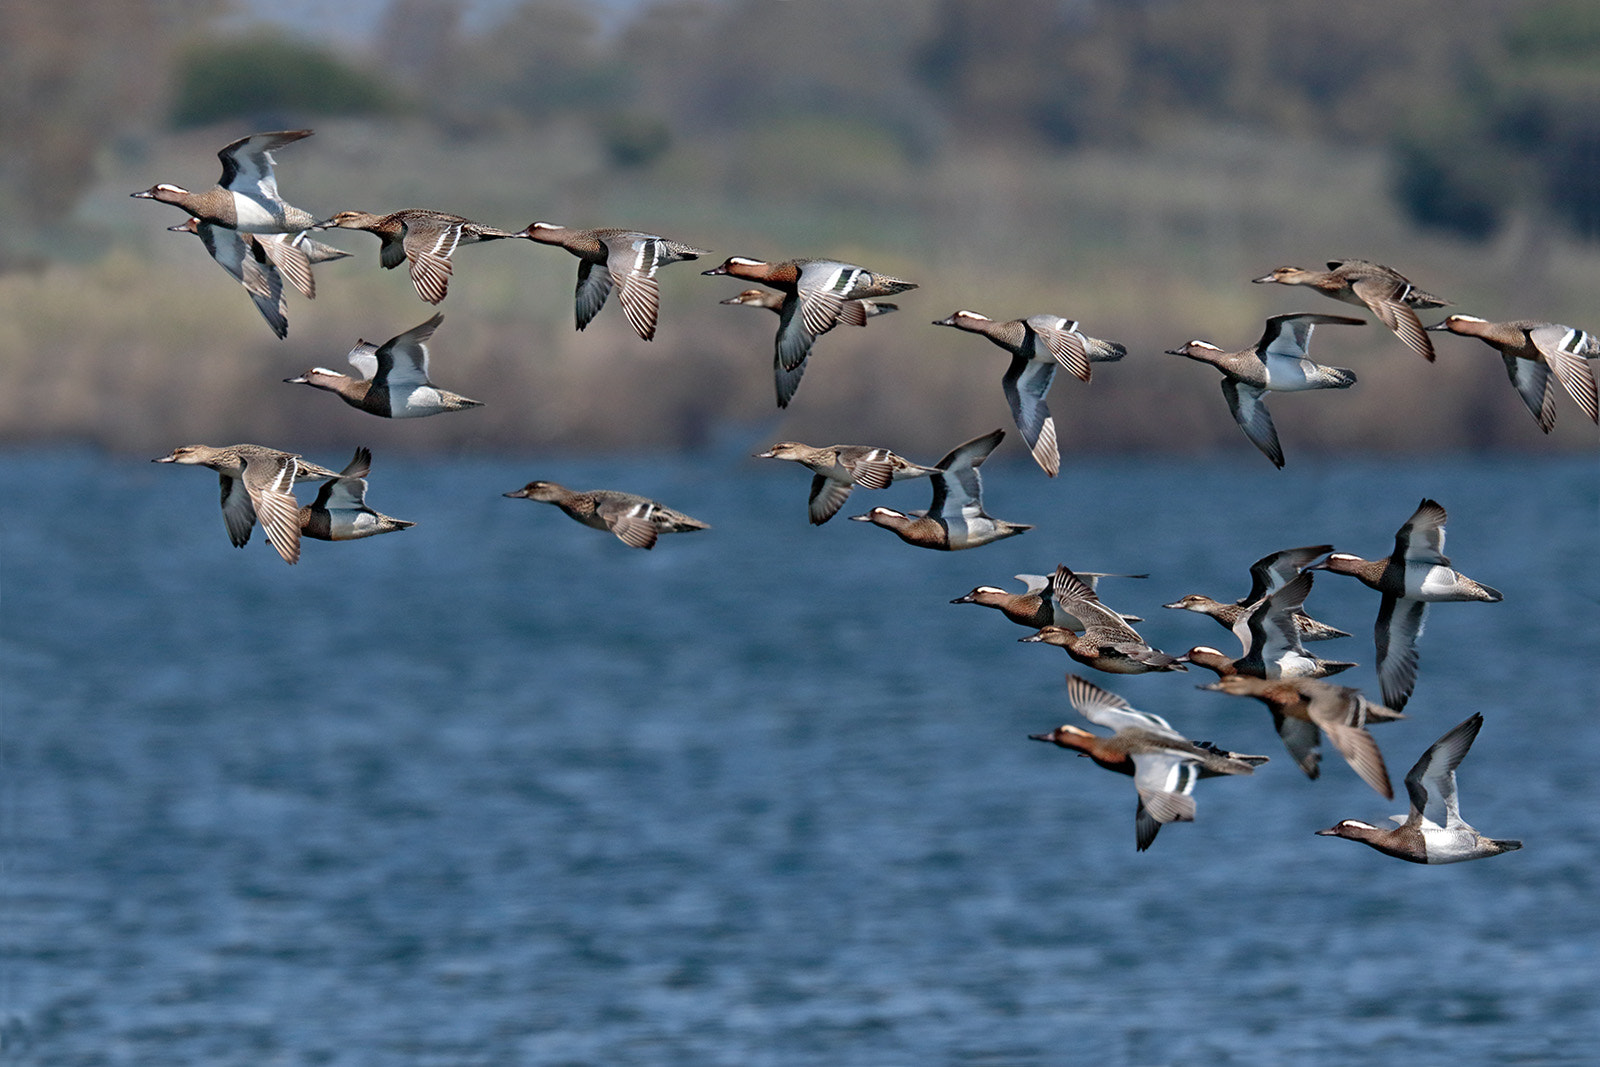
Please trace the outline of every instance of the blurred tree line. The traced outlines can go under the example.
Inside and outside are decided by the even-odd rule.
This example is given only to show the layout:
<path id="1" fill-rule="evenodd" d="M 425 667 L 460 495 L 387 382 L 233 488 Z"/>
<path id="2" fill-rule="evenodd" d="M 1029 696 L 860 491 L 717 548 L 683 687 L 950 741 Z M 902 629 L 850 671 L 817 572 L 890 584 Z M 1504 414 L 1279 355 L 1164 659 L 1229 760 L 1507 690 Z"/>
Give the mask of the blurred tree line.
<path id="1" fill-rule="evenodd" d="M 648 0 L 608 16 L 580 0 L 526 0 L 489 28 L 468 28 L 456 0 L 392 0 L 366 53 L 338 53 L 283 35 L 217 36 L 224 0 L 18 0 L 0 6 L 0 125 L 8 151 L 0 158 L 0 208 L 12 220 L 0 260 L 68 213 L 92 176 L 95 156 L 120 130 L 227 121 L 251 130 L 338 113 L 419 116 L 455 138 L 498 135 L 559 120 L 583 122 L 612 166 L 648 168 L 676 142 L 713 143 L 781 133 L 798 168 L 806 156 L 880 152 L 909 167 L 937 153 L 1145 145 L 1185 125 L 1241 124 L 1294 138 L 1387 147 L 1394 161 L 1393 193 L 1413 220 L 1472 238 L 1489 238 L 1514 212 L 1528 212 L 1590 240 L 1600 236 L 1600 8 L 1591 0 L 1349 0 L 879 0 L 776 4 L 739 0 Z"/>

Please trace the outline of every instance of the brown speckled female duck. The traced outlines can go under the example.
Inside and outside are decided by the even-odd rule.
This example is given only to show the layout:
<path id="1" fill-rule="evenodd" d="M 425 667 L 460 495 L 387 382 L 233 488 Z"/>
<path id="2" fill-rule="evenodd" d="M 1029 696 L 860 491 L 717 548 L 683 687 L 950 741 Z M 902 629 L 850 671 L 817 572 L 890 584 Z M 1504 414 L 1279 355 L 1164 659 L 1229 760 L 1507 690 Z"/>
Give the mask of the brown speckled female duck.
<path id="1" fill-rule="evenodd" d="M 1435 359 L 1433 347 L 1414 310 L 1448 306 L 1449 302 L 1418 289 L 1406 278 L 1387 266 L 1358 259 L 1327 262 L 1327 271 L 1315 271 L 1293 266 L 1282 266 L 1267 275 L 1251 280 L 1258 284 L 1274 283 L 1306 286 L 1342 302 L 1366 307 L 1410 348 L 1431 362 Z"/>
<path id="2" fill-rule="evenodd" d="M 207 466 L 219 473 L 222 512 L 231 542 L 238 548 L 247 544 L 258 518 L 270 542 L 287 564 L 297 563 L 300 552 L 300 505 L 290 490 L 296 480 L 339 477 L 336 472 L 305 461 L 298 455 L 258 445 L 245 443 L 220 447 L 201 445 L 181 446 L 151 462 Z"/>
<path id="3" fill-rule="evenodd" d="M 1224 675 L 1216 682 L 1199 688 L 1258 700 L 1267 705 L 1282 742 L 1309 779 L 1320 777 L 1320 740 L 1323 732 L 1363 780 L 1387 799 L 1394 796 L 1381 752 L 1366 728 L 1368 724 L 1405 718 L 1401 713 L 1369 701 L 1358 690 L 1311 678 L 1264 679 L 1236 673 Z"/>
<path id="4" fill-rule="evenodd" d="M 1183 671 L 1187 669 L 1177 658 L 1152 647 L 1119 615 L 1102 604 L 1094 591 L 1065 566 L 1060 566 L 1053 577 L 1054 592 L 1061 608 L 1084 623 L 1081 635 L 1061 626 L 1047 626 L 1019 641 L 1051 644 L 1062 648 L 1075 660 L 1095 669 L 1115 674 L 1134 674 L 1165 671 Z"/>
<path id="5" fill-rule="evenodd" d="M 660 266 L 696 258 L 709 252 L 653 234 L 617 228 L 575 229 L 537 220 L 528 227 L 525 234 L 533 241 L 560 246 L 579 258 L 576 294 L 576 328 L 582 332 L 604 306 L 614 284 L 623 310 L 631 325 L 643 340 L 653 340 L 659 310 L 659 288 L 655 276 Z"/>
<path id="6" fill-rule="evenodd" d="M 521 489 L 502 494 L 507 497 L 540 501 L 554 504 L 575 520 L 591 528 L 611 531 L 627 546 L 647 550 L 654 547 L 658 534 L 709 529 L 708 524 L 641 496 L 612 490 L 575 491 L 550 481 L 532 481 Z"/>
<path id="7" fill-rule="evenodd" d="M 315 225 L 319 228 L 339 228 L 363 230 L 380 238 L 380 263 L 383 268 L 392 269 L 408 261 L 410 277 L 419 296 L 431 304 L 438 304 L 446 297 L 453 268 L 451 257 L 459 245 L 508 238 L 529 238 L 528 230 L 506 231 L 479 224 L 461 216 L 429 209 L 405 209 L 382 216 L 360 211 L 343 211 Z"/>
<path id="8" fill-rule="evenodd" d="M 936 468 L 914 464 L 883 447 L 858 445 L 809 446 L 798 442 L 780 442 L 752 458 L 774 458 L 800 463 L 814 472 L 808 504 L 810 522 L 819 525 L 828 521 L 842 506 L 855 486 L 870 489 L 885 489 L 894 481 L 930 476 L 936 473 Z"/>

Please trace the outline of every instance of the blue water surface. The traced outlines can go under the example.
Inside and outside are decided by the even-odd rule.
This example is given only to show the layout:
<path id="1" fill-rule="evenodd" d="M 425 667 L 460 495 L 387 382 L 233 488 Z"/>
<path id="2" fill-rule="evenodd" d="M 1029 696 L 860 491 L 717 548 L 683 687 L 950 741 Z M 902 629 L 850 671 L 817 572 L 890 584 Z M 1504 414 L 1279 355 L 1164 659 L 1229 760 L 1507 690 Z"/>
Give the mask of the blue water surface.
<path id="1" fill-rule="evenodd" d="M 307 543 L 300 565 L 287 568 L 258 533 L 242 552 L 226 542 L 212 473 L 84 452 L 11 451 L 3 456 L 3 638 L 7 949 L 5 1044 L 16 1062 L 45 1065 L 574 1065 L 1591 1064 L 1600 1035 L 1600 908 L 1598 466 L 1591 458 L 1300 459 L 1284 473 L 1249 460 L 1069 459 L 1059 480 L 1001 452 L 985 469 L 990 511 L 1037 529 L 973 552 L 929 553 L 845 516 L 875 505 L 926 507 L 925 482 L 857 494 L 828 526 L 805 523 L 806 470 L 747 458 L 767 440 L 677 458 L 376 458 L 369 503 L 417 527 L 354 544 Z M 1293 767 L 1260 704 L 1196 690 L 1204 672 L 1123 678 L 1092 673 L 990 610 L 947 603 L 975 586 L 1068 566 L 1152 575 L 1104 582 L 1101 593 L 1169 652 L 1234 639 L 1209 619 L 1159 607 L 1187 592 L 1242 596 L 1249 562 L 1275 548 L 1321 542 L 1379 557 L 1424 495 L 1446 505 L 1454 565 L 1505 593 L 1503 604 L 1441 604 L 1431 611 L 1408 720 L 1376 729 L 1395 782 L 1442 732 L 1477 710 L 1487 721 L 1460 774 L 1464 815 L 1489 836 L 1523 838 L 1523 851 L 1472 864 L 1419 867 L 1313 832 L 1347 816 L 1379 823 L 1395 811 L 1330 751 L 1315 783 Z M 1203 782 L 1196 823 L 1167 826 L 1147 853 L 1134 850 L 1132 782 L 1025 736 L 1075 721 L 1062 680 L 1071 669 L 1199 737 L 1273 758 L 1251 778 Z M 643 492 L 714 524 L 640 553 L 541 504 L 500 496 L 534 477 Z M 1338 679 L 1376 694 L 1370 631 L 1378 595 L 1331 573 L 1317 578 L 1308 609 L 1356 635 L 1313 650 L 1364 664 Z"/>

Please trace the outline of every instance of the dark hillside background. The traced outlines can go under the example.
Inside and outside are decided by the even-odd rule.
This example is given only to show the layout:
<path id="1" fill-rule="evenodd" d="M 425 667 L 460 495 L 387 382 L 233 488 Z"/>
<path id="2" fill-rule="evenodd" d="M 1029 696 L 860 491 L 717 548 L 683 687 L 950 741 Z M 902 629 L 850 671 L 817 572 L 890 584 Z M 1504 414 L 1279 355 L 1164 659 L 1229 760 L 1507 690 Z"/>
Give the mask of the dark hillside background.
<path id="1" fill-rule="evenodd" d="M 441 0 L 392 0 L 361 37 L 261 23 L 217 0 L 34 0 L 1 8 L 0 229 L 0 433 L 6 440 L 83 440 L 119 449 L 164 452 L 175 440 L 261 439 L 305 449 L 362 434 L 376 447 L 627 449 L 694 446 L 735 425 L 805 439 L 879 439 L 927 453 L 1008 418 L 998 386 L 1005 357 L 983 341 L 926 325 L 963 306 L 1000 318 L 1046 312 L 1067 315 L 1131 350 L 1087 385 L 1062 379 L 1052 396 L 1066 452 L 1248 447 L 1226 413 L 1212 371 L 1161 353 L 1197 336 L 1233 349 L 1254 341 L 1267 314 L 1339 308 L 1310 292 L 1247 283 L 1276 265 L 1357 256 L 1387 262 L 1469 314 L 1600 326 L 1600 8 L 1586 0 L 1388 2 L 1277 0 L 1116 3 L 985 0 L 771 3 L 677 0 L 622 5 L 546 2 L 467 7 Z M 558 250 L 511 243 L 463 250 L 433 354 L 438 380 L 491 403 L 475 413 L 393 428 L 282 380 L 315 364 L 337 366 L 358 336 L 379 342 L 429 316 L 402 274 L 378 271 L 374 239 L 350 232 L 327 238 L 358 256 L 320 269 L 317 301 L 291 299 L 289 340 L 273 339 L 244 296 L 190 238 L 164 232 L 181 214 L 127 196 L 160 180 L 201 188 L 216 180 L 215 150 L 250 131 L 304 126 L 318 134 L 278 153 L 285 197 L 317 214 L 430 205 L 510 228 L 536 220 L 652 229 L 727 255 L 840 257 L 922 282 L 897 315 L 823 338 L 793 406 L 780 417 L 771 403 L 771 315 L 716 305 L 739 287 L 685 265 L 665 271 L 662 325 L 655 344 L 638 342 L 612 307 L 583 335 L 571 329 L 574 260 Z M 1318 333 L 1314 357 L 1359 372 L 1349 393 L 1274 401 L 1289 459 L 1319 449 L 1593 449 L 1595 430 L 1562 395 L 1556 433 L 1540 435 L 1488 347 L 1446 335 L 1431 367 L 1372 324 Z"/>

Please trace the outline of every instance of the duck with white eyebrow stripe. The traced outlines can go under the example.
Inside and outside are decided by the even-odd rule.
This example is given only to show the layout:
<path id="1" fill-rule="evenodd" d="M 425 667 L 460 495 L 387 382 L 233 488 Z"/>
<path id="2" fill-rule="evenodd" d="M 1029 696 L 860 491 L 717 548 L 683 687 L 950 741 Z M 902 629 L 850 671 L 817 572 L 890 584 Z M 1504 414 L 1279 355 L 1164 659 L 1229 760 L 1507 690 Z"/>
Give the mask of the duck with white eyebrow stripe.
<path id="1" fill-rule="evenodd" d="M 1394 552 L 1384 560 L 1367 560 L 1347 552 L 1337 552 L 1306 568 L 1350 575 L 1383 595 L 1374 628 L 1376 665 L 1385 704 L 1398 711 L 1404 707 L 1415 686 L 1418 657 L 1416 645 L 1423 631 L 1428 603 L 1446 601 L 1500 602 L 1504 597 L 1497 589 L 1481 584 L 1453 569 L 1443 551 L 1447 513 L 1436 501 L 1425 498 L 1396 535 Z"/>
<path id="2" fill-rule="evenodd" d="M 148 189 L 130 194 L 133 198 L 145 198 L 175 205 L 204 221 L 239 231 L 259 233 L 293 233 L 311 228 L 316 221 L 313 215 L 284 201 L 278 192 L 273 151 L 311 135 L 311 129 L 260 133 L 234 141 L 219 151 L 222 173 L 217 186 L 196 193 L 171 183 L 160 183 Z"/>
<path id="3" fill-rule="evenodd" d="M 931 324 L 976 332 L 1013 355 L 1001 385 L 1014 419 L 1039 466 L 1052 478 L 1059 473 L 1060 457 L 1054 420 L 1045 401 L 1058 367 L 1066 369 L 1083 382 L 1091 379 L 1091 362 L 1119 361 L 1126 353 L 1124 345 L 1085 336 L 1076 321 L 1053 315 L 1038 315 L 1001 322 L 964 309 Z"/>
<path id="4" fill-rule="evenodd" d="M 786 408 L 796 391 L 814 341 L 843 320 L 844 309 L 854 301 L 890 295 L 916 288 L 918 284 L 873 272 L 853 264 L 825 259 L 794 259 L 777 263 L 735 256 L 702 274 L 731 276 L 758 282 L 786 294 L 779 310 L 780 321 L 774 344 L 774 365 L 777 406 Z"/>
<path id="5" fill-rule="evenodd" d="M 360 339 L 349 353 L 349 362 L 363 375 L 359 379 L 327 368 L 315 367 L 299 377 L 284 379 L 287 384 L 305 384 L 335 393 L 350 406 L 384 418 L 413 418 L 483 406 L 480 402 L 438 387 L 430 380 L 427 342 L 443 319 L 442 312 L 414 328 L 392 338 L 379 347 Z"/>
<path id="6" fill-rule="evenodd" d="M 851 516 L 852 520 L 869 522 L 891 530 L 909 544 L 934 550 L 953 551 L 976 547 L 1022 533 L 1034 527 L 994 518 L 984 511 L 981 496 L 981 477 L 978 468 L 1005 436 L 1002 428 L 959 445 L 939 461 L 930 477 L 933 487 L 932 502 L 927 510 L 908 515 L 890 508 L 876 507 L 864 515 Z"/>
<path id="7" fill-rule="evenodd" d="M 1182 356 L 1212 365 L 1224 375 L 1220 386 L 1237 423 L 1254 445 L 1278 467 L 1284 467 L 1284 457 L 1272 419 L 1263 399 L 1268 391 L 1288 392 L 1330 388 L 1343 390 L 1356 382 L 1354 371 L 1314 363 L 1306 356 L 1314 327 L 1319 324 L 1365 325 L 1361 320 L 1346 316 L 1311 314 L 1278 315 L 1268 319 L 1262 336 L 1253 347 L 1230 353 L 1204 340 L 1194 340 L 1166 354 Z"/>
<path id="8" fill-rule="evenodd" d="M 1355 819 L 1346 819 L 1327 829 L 1316 831 L 1317 836 L 1336 836 L 1359 841 L 1388 855 L 1419 864 L 1445 864 L 1485 858 L 1522 848 L 1521 840 L 1491 839 L 1483 836 L 1460 816 L 1455 772 L 1469 750 L 1484 720 L 1480 712 L 1472 715 L 1430 746 L 1406 775 L 1405 783 L 1410 801 L 1409 814 L 1390 817 L 1399 826 L 1383 829 Z"/>

